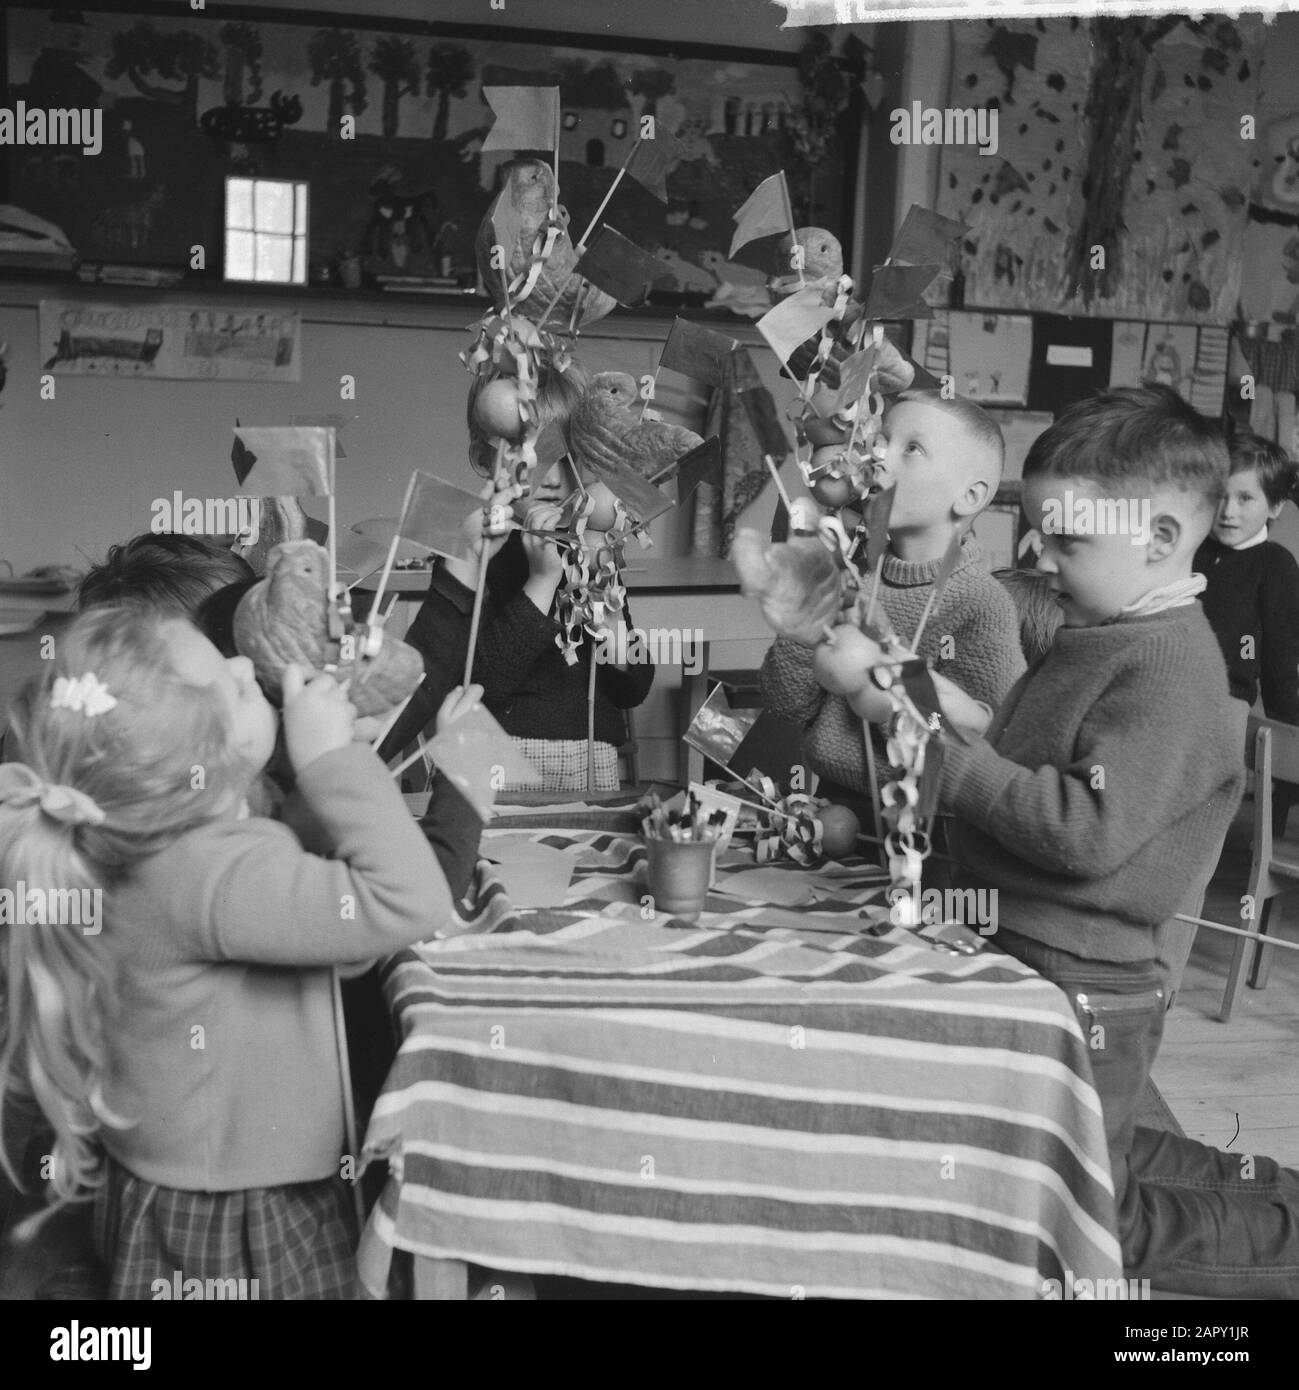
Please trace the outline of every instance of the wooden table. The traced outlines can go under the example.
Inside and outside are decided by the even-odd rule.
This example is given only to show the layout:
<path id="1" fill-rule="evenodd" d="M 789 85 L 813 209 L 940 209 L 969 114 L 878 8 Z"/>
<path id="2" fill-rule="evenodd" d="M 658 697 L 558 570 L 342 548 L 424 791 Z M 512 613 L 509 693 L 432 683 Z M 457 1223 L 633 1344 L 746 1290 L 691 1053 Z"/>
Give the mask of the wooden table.
<path id="1" fill-rule="evenodd" d="M 411 948 L 386 963 L 383 983 L 402 1043 L 371 1121 L 363 1153 L 390 1162 L 390 1179 L 361 1239 L 360 1274 L 372 1296 L 384 1297 L 394 1250 L 414 1255 L 417 1296 L 464 1297 L 467 1266 L 653 1287 L 801 1297 L 1037 1298 L 1046 1279 L 1121 1277 L 1102 1120 L 1083 1040 L 1063 994 L 1000 952 L 954 957 L 894 928 L 874 936 L 860 912 L 873 887 L 863 873 L 832 881 L 819 901 L 780 908 L 711 894 L 698 926 L 644 912 L 644 846 L 599 829 L 567 830 L 551 822 L 535 836 L 574 855 L 575 873 L 562 908 L 521 912 L 489 894 L 473 934 Z M 807 885 L 807 872 L 789 867 L 790 883 Z"/>

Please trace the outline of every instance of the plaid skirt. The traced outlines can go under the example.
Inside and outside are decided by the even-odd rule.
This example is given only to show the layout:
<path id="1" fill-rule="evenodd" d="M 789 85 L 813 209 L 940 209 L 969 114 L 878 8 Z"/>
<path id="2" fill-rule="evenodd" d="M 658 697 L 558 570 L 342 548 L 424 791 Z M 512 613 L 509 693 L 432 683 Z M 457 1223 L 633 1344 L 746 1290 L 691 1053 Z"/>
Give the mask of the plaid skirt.
<path id="1" fill-rule="evenodd" d="M 191 1278 L 204 1281 L 204 1297 L 239 1297 L 279 1300 L 343 1300 L 357 1297 L 355 1256 L 358 1234 L 350 1192 L 341 1178 L 268 1188 L 217 1192 L 177 1190 L 146 1182 L 110 1158 L 106 1162 L 106 1180 L 95 1196 L 95 1247 L 109 1274 L 108 1299 L 143 1300 L 176 1295 Z M 205 1281 L 245 1280 L 237 1296 L 219 1292 Z M 166 1296 L 156 1283 L 161 1280 L 171 1292 Z"/>
<path id="2" fill-rule="evenodd" d="M 511 740 L 542 778 L 540 786 L 505 785 L 500 790 L 584 791 L 588 789 L 588 751 L 586 740 L 556 740 L 516 737 Z M 595 792 L 617 791 L 620 785 L 617 762 L 617 751 L 613 745 L 598 741 L 594 745 Z"/>

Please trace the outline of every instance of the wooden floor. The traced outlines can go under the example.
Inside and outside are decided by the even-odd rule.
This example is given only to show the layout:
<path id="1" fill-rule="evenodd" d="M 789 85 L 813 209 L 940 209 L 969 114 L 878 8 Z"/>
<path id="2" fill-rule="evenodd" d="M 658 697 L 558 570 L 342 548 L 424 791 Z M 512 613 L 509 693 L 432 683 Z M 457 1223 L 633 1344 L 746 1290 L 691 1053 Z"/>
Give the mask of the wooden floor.
<path id="1" fill-rule="evenodd" d="M 1234 939 L 1201 927 L 1153 1072 L 1154 1081 L 1188 1136 L 1233 1152 L 1267 1155 L 1289 1166 L 1299 1166 L 1299 951 L 1275 951 L 1272 971 L 1266 990 L 1245 989 L 1229 1023 L 1217 1021 Z M 1237 926 L 1249 865 L 1249 836 L 1252 801 L 1244 802 L 1201 914 L 1208 919 Z M 1288 898 L 1282 936 L 1299 940 L 1299 895 Z M 1292 812 L 1289 839 L 1299 830 L 1299 810 Z"/>

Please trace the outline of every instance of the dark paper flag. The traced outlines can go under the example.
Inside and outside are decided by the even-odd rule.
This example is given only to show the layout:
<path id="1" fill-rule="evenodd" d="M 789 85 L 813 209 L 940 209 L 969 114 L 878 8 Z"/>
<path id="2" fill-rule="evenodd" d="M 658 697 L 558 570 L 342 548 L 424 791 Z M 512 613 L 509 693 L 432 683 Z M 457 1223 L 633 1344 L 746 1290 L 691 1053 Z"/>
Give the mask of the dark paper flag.
<path id="1" fill-rule="evenodd" d="M 932 310 L 923 302 L 922 295 L 944 268 L 938 263 L 910 266 L 882 266 L 875 271 L 865 309 L 865 316 L 869 319 L 932 317 Z"/>
<path id="2" fill-rule="evenodd" d="M 915 391 L 931 391 L 941 389 L 939 380 L 917 363 L 907 356 L 906 360 L 914 367 L 914 377 L 909 389 Z"/>
<path id="3" fill-rule="evenodd" d="M 513 151 L 526 150 L 554 150 L 558 129 L 559 87 L 523 86 L 484 86 L 481 93 L 496 115 L 495 123 L 484 139 L 481 147 L 483 151 L 505 149 Z"/>
<path id="4" fill-rule="evenodd" d="M 543 427 L 538 436 L 534 447 L 537 459 L 538 477 L 544 477 L 548 468 L 568 453 L 568 447 L 565 441 L 562 429 L 558 422 L 552 420 Z"/>
<path id="5" fill-rule="evenodd" d="M 237 483 L 241 485 L 253 467 L 254 459 L 247 449 L 239 435 L 239 419 L 235 421 L 235 434 L 232 447 L 231 458 L 236 475 Z"/>
<path id="6" fill-rule="evenodd" d="M 755 770 L 768 776 L 778 784 L 790 780 L 792 769 L 806 765 L 801 725 L 763 709 L 734 753 L 731 767 L 745 779 Z"/>
<path id="7" fill-rule="evenodd" d="M 278 496 L 329 496 L 334 488 L 333 470 L 332 429 L 325 427 L 293 426 L 256 428 L 236 426 L 236 441 L 243 449 L 231 452 L 237 474 L 245 464 L 244 475 L 239 481 L 240 495 L 265 497 Z"/>
<path id="8" fill-rule="evenodd" d="M 397 535 L 452 559 L 468 555 L 468 545 L 464 530 L 465 524 L 474 513 L 483 511 L 484 502 L 481 498 L 431 475 L 418 470 L 412 473 L 398 522 Z"/>
<path id="9" fill-rule="evenodd" d="M 637 245 L 608 225 L 600 225 L 575 267 L 585 278 L 626 307 L 636 306 L 646 301 L 655 281 L 666 273 L 663 262 Z"/>
<path id="10" fill-rule="evenodd" d="M 747 347 L 737 347 L 730 357 L 730 374 L 724 388 L 736 394 L 744 408 L 748 422 L 756 438 L 760 454 L 772 456 L 776 461 L 783 461 L 790 451 L 790 444 L 773 398 L 760 376 Z"/>
<path id="11" fill-rule="evenodd" d="M 864 516 L 868 537 L 865 555 L 867 572 L 872 574 L 887 549 L 890 518 L 895 495 L 895 487 L 891 486 L 870 495 L 865 508 Z"/>
<path id="12" fill-rule="evenodd" d="M 703 441 L 680 460 L 676 470 L 678 504 L 682 504 L 702 482 L 720 488 L 723 477 L 723 465 L 720 438 L 714 435 Z"/>
<path id="13" fill-rule="evenodd" d="M 659 360 L 659 367 L 675 371 L 703 384 L 716 387 L 723 384 L 727 359 L 738 344 L 738 340 L 688 322 L 678 317 L 674 319 Z"/>
<path id="14" fill-rule="evenodd" d="M 593 464 L 591 470 L 617 496 L 630 516 L 639 523 L 647 523 L 668 510 L 674 505 L 670 498 L 629 466 L 620 462 Z"/>
<path id="15" fill-rule="evenodd" d="M 668 199 L 666 184 L 668 166 L 681 150 L 680 142 L 672 135 L 664 131 L 656 131 L 656 138 L 639 140 L 634 150 L 628 171 L 643 187 L 659 200 L 666 203 Z"/>
<path id="16" fill-rule="evenodd" d="M 444 775 L 456 786 L 484 820 L 490 819 L 493 802 L 493 788 L 502 785 L 538 784 L 542 779 L 486 709 L 479 707 L 455 720 L 427 744 L 427 754 Z"/>
<path id="17" fill-rule="evenodd" d="M 736 227 L 728 255 L 731 259 L 741 247 L 756 239 L 773 234 L 793 232 L 790 203 L 784 170 L 762 181 L 733 217 Z"/>
<path id="18" fill-rule="evenodd" d="M 809 288 L 790 295 L 775 306 L 757 322 L 756 326 L 783 364 L 787 362 L 794 351 L 809 338 L 819 333 L 821 329 L 834 315 L 834 306 L 825 304 L 822 290 L 815 288 Z"/>
<path id="19" fill-rule="evenodd" d="M 825 414 L 832 414 L 858 400 L 866 394 L 871 374 L 875 367 L 876 353 L 872 346 L 853 354 L 841 363 L 839 369 L 839 384 L 826 404 L 822 406 Z"/>
<path id="20" fill-rule="evenodd" d="M 947 218 L 917 204 L 912 204 L 896 237 L 889 255 L 889 261 L 918 265 L 936 262 L 946 265 L 952 242 L 970 231 L 968 224 Z"/>

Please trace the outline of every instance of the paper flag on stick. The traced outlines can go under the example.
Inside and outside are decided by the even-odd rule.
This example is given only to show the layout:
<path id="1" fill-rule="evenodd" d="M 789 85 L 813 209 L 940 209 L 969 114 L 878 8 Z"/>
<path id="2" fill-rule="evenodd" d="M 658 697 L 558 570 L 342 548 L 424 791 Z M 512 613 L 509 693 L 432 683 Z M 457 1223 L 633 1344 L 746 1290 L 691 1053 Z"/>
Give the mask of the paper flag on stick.
<path id="1" fill-rule="evenodd" d="M 240 496 L 327 496 L 332 494 L 334 486 L 331 443 L 332 429 L 318 426 L 250 427 L 236 426 L 236 448 L 232 453 L 237 476 L 245 464 L 244 476 L 239 481 Z"/>
<path id="2" fill-rule="evenodd" d="M 900 262 L 912 265 L 932 263 L 946 264 L 952 242 L 970 231 L 969 225 L 940 215 L 917 204 L 912 204 L 894 240 L 888 259 L 892 262 Z"/>
<path id="3" fill-rule="evenodd" d="M 745 779 L 755 770 L 768 776 L 778 783 L 788 781 L 793 768 L 806 765 L 801 725 L 762 709 L 733 755 L 732 769 Z"/>
<path id="4" fill-rule="evenodd" d="M 674 319 L 659 360 L 659 369 L 668 369 L 710 386 L 722 386 L 727 360 L 739 341 L 679 318 Z"/>
<path id="5" fill-rule="evenodd" d="M 825 304 L 821 289 L 809 288 L 789 295 L 757 321 L 756 327 L 784 364 L 792 354 L 805 340 L 818 333 L 834 314 L 833 307 Z"/>
<path id="6" fill-rule="evenodd" d="M 455 720 L 427 744 L 426 752 L 435 765 L 454 784 L 485 820 L 490 819 L 494 785 L 537 785 L 541 779 L 531 764 L 525 759 L 499 724 L 485 709 L 479 707 Z"/>
<path id="7" fill-rule="evenodd" d="M 337 563 L 340 574 L 345 573 L 358 581 L 377 571 L 384 563 L 388 547 L 376 540 L 351 530 L 341 530 L 338 534 L 336 544 Z"/>
<path id="8" fill-rule="evenodd" d="M 747 348 L 739 348 L 733 356 L 732 386 L 744 407 L 751 428 L 756 438 L 760 454 L 771 456 L 776 462 L 782 462 L 790 452 L 790 444 L 772 395 L 760 378 Z"/>
<path id="9" fill-rule="evenodd" d="M 707 483 L 720 488 L 723 478 L 722 456 L 720 438 L 714 434 L 688 453 L 679 461 L 676 471 L 678 504 L 683 503 L 701 483 Z"/>
<path id="10" fill-rule="evenodd" d="M 921 300 L 923 293 L 944 268 L 937 264 L 902 266 L 882 266 L 875 271 L 865 309 L 865 317 L 872 320 L 905 317 L 909 318 L 932 317 L 932 309 Z"/>
<path id="11" fill-rule="evenodd" d="M 906 360 L 914 367 L 914 377 L 909 389 L 916 391 L 932 391 L 941 389 L 939 380 L 917 363 L 907 356 Z"/>
<path id="12" fill-rule="evenodd" d="M 876 354 L 874 347 L 870 347 L 853 354 L 841 363 L 839 370 L 839 385 L 829 397 L 819 401 L 821 412 L 825 415 L 832 414 L 864 396 L 868 387 L 871 373 L 875 366 Z"/>
<path id="13" fill-rule="evenodd" d="M 619 498 L 626 510 L 636 522 L 647 523 L 668 510 L 674 505 L 670 498 L 626 464 L 615 462 L 592 465 L 591 471 Z"/>
<path id="14" fill-rule="evenodd" d="M 867 528 L 868 538 L 865 554 L 866 572 L 873 573 L 888 546 L 888 532 L 896 488 L 891 486 L 870 495 L 864 511 L 864 521 Z"/>
<path id="15" fill-rule="evenodd" d="M 627 307 L 637 306 L 646 300 L 656 280 L 665 276 L 666 269 L 662 261 L 637 245 L 605 223 L 598 228 L 576 266 L 577 271 L 593 284 Z"/>
<path id="16" fill-rule="evenodd" d="M 758 238 L 784 232 L 793 233 L 789 196 L 785 175 L 783 170 L 762 181 L 733 216 L 736 226 L 728 256 L 730 260 L 741 247 Z"/>
<path id="17" fill-rule="evenodd" d="M 468 555 L 468 540 L 464 526 L 474 513 L 482 511 L 484 504 L 481 498 L 431 475 L 418 470 L 412 473 L 397 526 L 397 535 L 451 558 L 462 558 Z"/>
<path id="18" fill-rule="evenodd" d="M 496 115 L 495 123 L 482 142 L 481 150 L 507 149 L 512 150 L 554 150 L 558 117 L 559 87 L 523 86 L 484 86 L 481 93 Z"/>
<path id="19" fill-rule="evenodd" d="M 331 427 L 335 429 L 335 459 L 347 458 L 347 455 L 339 435 L 348 421 L 348 417 L 339 412 L 326 412 L 328 413 L 292 414 L 289 423 L 293 426 L 308 426 Z"/>
<path id="20" fill-rule="evenodd" d="M 546 469 L 568 453 L 568 447 L 561 427 L 557 421 L 550 421 L 542 429 L 534 445 L 537 459 L 538 477 L 544 477 Z"/>
<path id="21" fill-rule="evenodd" d="M 643 139 L 639 141 L 628 169 L 629 173 L 651 194 L 665 204 L 668 200 L 666 181 L 668 167 L 681 152 L 682 147 L 677 139 L 666 131 L 658 130 L 654 139 Z"/>
<path id="22" fill-rule="evenodd" d="M 732 759 L 760 713 L 755 710 L 732 711 L 724 687 L 719 682 L 713 689 L 691 722 L 684 736 L 685 742 L 721 766 L 730 768 Z"/>

